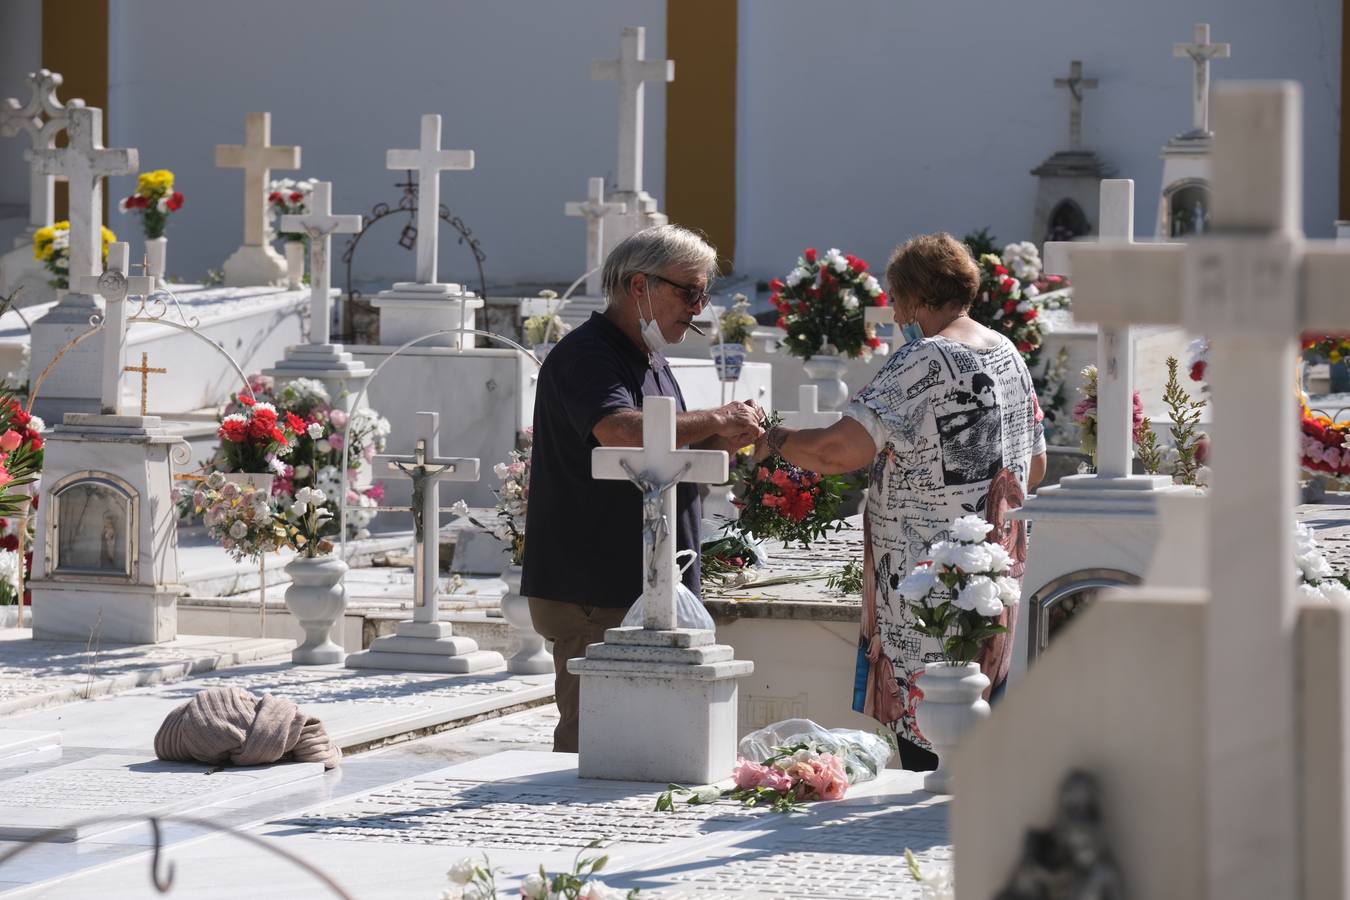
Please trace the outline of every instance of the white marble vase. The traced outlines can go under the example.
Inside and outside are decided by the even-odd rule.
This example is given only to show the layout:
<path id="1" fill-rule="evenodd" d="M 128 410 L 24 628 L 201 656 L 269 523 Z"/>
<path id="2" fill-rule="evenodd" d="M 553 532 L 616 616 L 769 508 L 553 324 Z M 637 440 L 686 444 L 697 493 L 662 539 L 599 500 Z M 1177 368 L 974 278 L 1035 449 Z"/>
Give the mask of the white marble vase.
<path id="1" fill-rule="evenodd" d="M 819 410 L 837 410 L 842 408 L 849 398 L 849 389 L 843 377 L 847 370 L 847 359 L 835 352 L 821 352 L 802 362 L 807 376 L 807 383 L 817 386 Z"/>
<path id="2" fill-rule="evenodd" d="M 739 381 L 746 354 L 746 347 L 740 343 L 715 343 L 710 346 L 710 354 L 716 368 L 720 382 L 731 383 Z"/>
<path id="3" fill-rule="evenodd" d="M 147 238 L 145 243 L 146 257 L 146 275 L 154 278 L 156 288 L 163 287 L 166 281 L 167 237 L 162 236 L 155 238 Z"/>
<path id="4" fill-rule="evenodd" d="M 287 286 L 291 289 L 296 289 L 302 286 L 305 269 L 305 259 L 306 253 L 304 241 L 288 240 L 283 244 L 287 274 Z"/>
<path id="5" fill-rule="evenodd" d="M 517 643 L 517 650 L 507 661 L 507 671 L 516 674 L 547 674 L 555 671 L 552 656 L 544 649 L 544 640 L 533 628 L 528 599 L 521 594 L 522 567 L 510 563 L 500 574 L 508 589 L 501 599 L 501 608 L 503 616 L 512 627 Z"/>
<path id="6" fill-rule="evenodd" d="M 939 759 L 938 768 L 924 776 L 924 790 L 942 795 L 951 793 L 951 776 L 948 768 L 949 758 L 964 734 L 978 721 L 990 716 L 990 706 L 981 696 L 990 683 L 976 662 L 961 665 L 945 662 L 934 662 L 926 665 L 920 681 L 923 697 L 916 709 L 916 720 L 919 731 L 928 740 Z"/>
<path id="7" fill-rule="evenodd" d="M 285 566 L 285 571 L 291 581 L 285 592 L 285 604 L 301 625 L 305 632 L 305 641 L 292 652 L 292 662 L 296 665 L 317 665 L 342 663 L 347 653 L 331 637 L 331 629 L 342 617 L 346 604 L 345 588 L 342 579 L 348 568 L 342 560 L 332 556 L 298 557 Z"/>

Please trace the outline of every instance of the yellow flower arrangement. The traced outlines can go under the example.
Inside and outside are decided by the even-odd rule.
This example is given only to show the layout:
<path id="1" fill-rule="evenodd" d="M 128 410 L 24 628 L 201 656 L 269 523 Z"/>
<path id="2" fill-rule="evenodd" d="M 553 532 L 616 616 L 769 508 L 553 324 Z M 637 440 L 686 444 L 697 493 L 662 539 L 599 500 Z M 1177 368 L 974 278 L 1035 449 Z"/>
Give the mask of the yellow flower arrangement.
<path id="1" fill-rule="evenodd" d="M 34 259 L 41 262 L 54 276 L 48 283 L 53 287 L 66 289 L 69 285 L 69 221 L 63 220 L 37 230 L 34 235 L 33 249 Z M 101 260 L 106 263 L 109 246 L 117 240 L 115 233 L 105 226 L 101 226 Z"/>
<path id="2" fill-rule="evenodd" d="M 174 190 L 174 173 L 166 169 L 157 169 L 139 174 L 136 191 L 119 202 L 119 208 L 122 213 L 136 213 L 141 216 L 145 237 L 150 240 L 163 237 L 170 215 L 182 207 L 184 200 L 182 193 Z"/>
<path id="3" fill-rule="evenodd" d="M 172 171 L 164 169 L 160 169 L 139 174 L 136 193 L 143 196 L 153 196 L 157 198 L 161 195 L 172 191 L 174 180 Z"/>

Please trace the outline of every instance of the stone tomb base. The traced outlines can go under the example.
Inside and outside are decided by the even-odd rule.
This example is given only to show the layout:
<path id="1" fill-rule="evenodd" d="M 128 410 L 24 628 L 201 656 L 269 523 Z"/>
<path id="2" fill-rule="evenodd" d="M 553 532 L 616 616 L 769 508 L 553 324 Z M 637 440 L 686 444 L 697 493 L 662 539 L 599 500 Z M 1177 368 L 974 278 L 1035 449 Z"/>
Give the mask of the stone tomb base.
<path id="1" fill-rule="evenodd" d="M 453 674 L 466 674 L 486 672 L 503 667 L 506 663 L 500 652 L 479 650 L 474 639 L 453 634 L 453 626 L 448 622 L 413 622 L 399 623 L 394 635 L 376 638 L 367 650 L 348 655 L 345 663 L 348 668 L 360 668 Z"/>

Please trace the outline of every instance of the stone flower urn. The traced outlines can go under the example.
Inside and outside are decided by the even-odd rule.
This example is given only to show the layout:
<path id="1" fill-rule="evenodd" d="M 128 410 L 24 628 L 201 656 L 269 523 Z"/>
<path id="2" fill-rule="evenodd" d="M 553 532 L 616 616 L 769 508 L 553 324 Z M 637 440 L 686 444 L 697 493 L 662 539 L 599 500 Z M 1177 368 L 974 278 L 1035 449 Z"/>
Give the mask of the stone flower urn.
<path id="1" fill-rule="evenodd" d="M 154 278 L 156 288 L 161 288 L 165 285 L 166 277 L 167 237 L 162 236 L 155 238 L 147 238 L 145 243 L 146 257 L 146 274 Z"/>
<path id="2" fill-rule="evenodd" d="M 305 640 L 291 653 L 294 665 L 316 665 L 342 663 L 346 655 L 345 650 L 331 639 L 331 630 L 343 615 L 346 604 L 343 576 L 349 568 L 345 562 L 333 556 L 296 557 L 284 567 L 291 582 L 285 592 L 285 604 L 298 621 L 305 632 Z"/>
<path id="3" fill-rule="evenodd" d="M 947 662 L 934 662 L 926 665 L 919 682 L 923 695 L 916 708 L 916 723 L 921 734 L 928 740 L 939 759 L 938 768 L 924 776 L 924 790 L 942 795 L 951 793 L 951 776 L 948 768 L 949 758 L 965 733 L 978 721 L 990 716 L 990 706 L 981 696 L 990 683 L 976 662 L 962 665 Z"/>
<path id="4" fill-rule="evenodd" d="M 849 389 L 843 377 L 847 370 L 847 360 L 836 351 L 831 350 L 817 353 L 802 362 L 809 384 L 816 385 L 818 390 L 818 409 L 823 410 L 837 410 L 842 408 L 849 398 Z"/>
<path id="5" fill-rule="evenodd" d="M 521 566 L 510 564 L 500 574 L 508 589 L 501 599 L 501 609 L 503 616 L 512 627 L 518 650 L 507 660 L 507 671 L 516 674 L 547 674 L 555 672 L 552 656 L 544 649 L 544 640 L 533 628 L 528 599 L 522 595 L 520 590 L 522 571 Z"/>

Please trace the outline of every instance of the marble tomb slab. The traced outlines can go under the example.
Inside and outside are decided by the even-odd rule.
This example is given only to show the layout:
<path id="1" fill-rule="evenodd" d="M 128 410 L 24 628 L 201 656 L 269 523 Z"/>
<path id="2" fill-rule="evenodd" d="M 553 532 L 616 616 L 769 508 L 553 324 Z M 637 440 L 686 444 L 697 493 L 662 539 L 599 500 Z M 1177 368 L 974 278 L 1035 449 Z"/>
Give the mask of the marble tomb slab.
<path id="1" fill-rule="evenodd" d="M 27 764 L 60 756 L 62 742 L 60 733 L 56 731 L 32 730 L 0 729 L 0 768 Z"/>
<path id="2" fill-rule="evenodd" d="M 291 763 L 269 766 L 212 770 L 201 764 L 165 763 L 152 756 L 101 754 L 88 759 L 27 774 L 3 782 L 3 794 L 0 798 L 0 838 L 19 839 L 54 835 L 76 822 L 104 815 L 146 815 L 193 811 L 196 815 L 216 803 L 322 775 L 324 770 L 321 763 Z M 78 826 L 75 832 L 54 839 L 77 840 L 130 827 L 129 823 L 105 822 Z"/>

